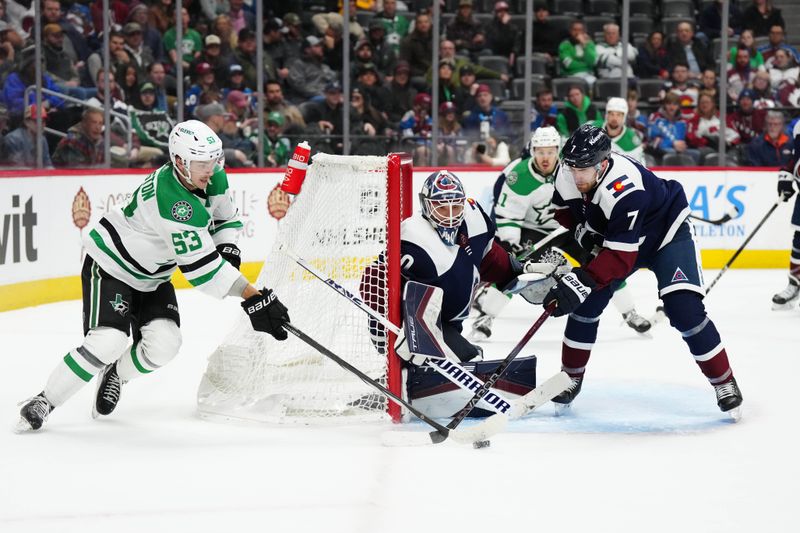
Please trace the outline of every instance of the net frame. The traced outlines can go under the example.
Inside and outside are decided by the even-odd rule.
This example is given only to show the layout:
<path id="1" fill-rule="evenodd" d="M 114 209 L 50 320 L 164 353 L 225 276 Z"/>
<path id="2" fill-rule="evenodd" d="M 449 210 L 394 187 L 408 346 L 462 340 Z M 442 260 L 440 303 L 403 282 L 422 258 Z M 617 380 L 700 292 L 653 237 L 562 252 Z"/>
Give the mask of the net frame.
<path id="1" fill-rule="evenodd" d="M 245 321 L 239 323 L 209 359 L 209 365 L 198 390 L 198 408 L 202 415 L 208 416 L 282 423 L 317 423 L 334 422 L 338 419 L 349 421 L 359 420 L 358 416 L 336 417 L 337 410 L 342 408 L 342 399 L 331 403 L 331 412 L 310 417 L 284 415 L 279 406 L 281 396 L 294 399 L 294 393 L 318 407 L 308 407 L 309 412 L 319 408 L 316 401 L 324 406 L 324 395 L 321 391 L 327 386 L 324 378 L 308 387 L 315 392 L 308 393 L 309 400 L 303 393 L 291 388 L 295 383 L 290 380 L 298 378 L 298 388 L 304 385 L 303 365 L 308 364 L 312 376 L 317 365 L 334 364 L 321 356 L 292 359 L 296 346 L 287 350 L 290 355 L 287 363 L 275 354 L 275 346 L 269 344 L 270 339 L 259 333 L 253 332 L 245 316 Z M 382 274 L 373 278 L 367 267 L 357 272 L 361 279 L 373 280 L 385 298 L 380 312 L 393 323 L 401 324 L 400 229 L 402 221 L 412 214 L 412 159 L 408 153 L 392 153 L 385 157 L 314 155 L 314 164 L 332 166 L 324 172 L 355 170 L 348 178 L 354 180 L 348 190 L 354 192 L 343 201 L 350 209 L 340 209 L 347 213 L 353 213 L 353 203 L 357 204 L 360 212 L 349 216 L 362 217 L 365 201 L 368 209 L 372 207 L 369 191 L 382 183 L 374 179 L 375 173 L 385 175 L 385 198 L 376 201 L 377 208 L 385 210 L 383 242 L 377 244 L 378 253 L 384 256 L 378 269 Z M 270 268 L 273 276 L 276 272 L 275 267 L 276 248 L 282 245 L 282 240 L 290 242 L 300 236 L 308 237 L 306 223 L 314 228 L 314 242 L 320 234 L 327 236 L 326 230 L 331 228 L 321 224 L 328 221 L 327 215 L 321 214 L 318 220 L 314 220 L 314 194 L 324 197 L 325 189 L 323 185 L 309 185 L 309 180 L 313 175 L 311 166 L 303 189 L 292 204 L 284 221 L 291 222 L 286 227 L 283 236 L 280 228 L 275 244 L 259 274 L 258 286 L 271 286 L 267 273 Z M 309 325 L 305 332 L 327 347 L 346 359 L 346 350 L 336 343 L 340 330 L 352 327 L 353 320 L 367 322 L 367 315 L 316 279 L 308 279 L 309 283 L 323 307 L 322 300 L 327 300 L 328 305 L 340 306 L 340 311 L 327 317 L 329 324 L 320 323 L 316 328 Z M 394 349 L 396 335 L 389 331 L 383 331 L 382 344 L 385 349 L 385 360 L 380 379 L 393 393 L 401 395 L 402 387 L 401 365 Z M 341 268 L 351 283 L 354 277 L 351 263 L 345 257 L 364 255 L 364 251 L 346 238 L 337 249 L 326 250 L 324 245 L 310 253 L 330 254 L 330 260 L 333 270 L 325 272 L 338 282 L 337 275 Z M 399 407 L 381 397 L 379 400 L 385 412 L 383 419 L 389 418 L 395 422 L 401 421 L 401 411 Z M 234 386 L 228 389 L 224 380 L 219 377 L 227 373 L 235 378 L 230 381 L 238 384 L 237 377 L 242 375 L 244 380 L 253 378 L 238 389 Z M 341 386 L 354 388 L 362 385 L 354 375 L 339 375 L 338 380 L 348 380 Z M 344 395 L 338 387 L 339 381 L 331 377 L 332 388 L 328 390 L 336 399 L 353 392 L 348 388 Z M 268 362 L 259 361 L 252 351 L 266 353 L 263 346 L 272 347 Z M 349 361 L 367 374 L 378 371 L 373 365 L 363 369 L 354 361 Z M 360 229 L 361 218 L 351 219 L 345 215 L 346 222 L 352 220 L 352 228 Z M 290 267 L 285 267 L 284 277 L 296 281 L 297 272 L 289 273 Z M 258 386 L 263 383 L 267 388 L 275 386 L 279 392 L 258 390 Z M 356 170 L 370 173 L 358 183 Z M 292 318 L 297 325 L 302 324 L 303 313 L 299 313 Z M 270 367 L 276 372 L 275 383 L 269 379 Z M 252 347 L 251 353 L 240 357 L 235 352 L 242 352 Z M 208 384 L 220 388 L 208 395 Z M 363 351 L 363 332 L 357 343 Z M 292 317 L 291 293 L 287 304 Z M 368 227 L 379 227 L 380 223 L 375 221 Z M 343 311 L 354 316 L 341 318 Z M 351 287 L 350 292 L 358 294 L 359 290 Z M 291 336 L 288 343 L 299 341 Z M 339 324 L 338 320 L 346 320 L 347 324 Z M 265 397 L 259 400 L 259 393 L 264 393 Z M 287 389 L 283 389 L 284 381 L 285 376 Z M 372 420 L 365 414 L 363 420 Z M 349 373 L 337 368 L 336 372 Z M 341 223 L 339 218 L 332 224 Z M 377 249 L 372 246 L 369 253 Z M 358 402 L 370 404 L 367 400 Z M 375 408 L 379 405 L 376 397 Z M 283 301 L 284 296 L 277 291 Z M 267 377 L 261 382 L 262 375 Z M 337 347 L 343 351 L 339 354 Z M 369 365 L 376 364 L 370 360 Z"/>

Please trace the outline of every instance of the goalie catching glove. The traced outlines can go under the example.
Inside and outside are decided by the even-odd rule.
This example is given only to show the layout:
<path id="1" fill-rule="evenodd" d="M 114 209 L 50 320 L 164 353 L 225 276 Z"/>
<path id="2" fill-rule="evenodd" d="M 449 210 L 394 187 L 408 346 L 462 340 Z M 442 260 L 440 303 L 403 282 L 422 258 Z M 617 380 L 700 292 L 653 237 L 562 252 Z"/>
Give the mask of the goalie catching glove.
<path id="1" fill-rule="evenodd" d="M 245 300 L 241 303 L 243 309 L 250 319 L 254 330 L 270 334 L 276 339 L 282 341 L 287 339 L 288 333 L 282 326 L 290 321 L 287 308 L 280 302 L 274 292 L 270 289 L 266 288 L 262 288 L 261 293 L 253 296 Z"/>
<path id="2" fill-rule="evenodd" d="M 794 184 L 795 178 L 789 171 L 781 170 L 778 174 L 777 188 L 778 194 L 783 202 L 788 201 L 795 193 Z"/>
<path id="3" fill-rule="evenodd" d="M 544 298 L 544 303 L 546 307 L 555 301 L 557 305 L 551 316 L 557 317 L 570 314 L 582 304 L 590 294 L 597 284 L 591 276 L 580 268 L 575 268 L 570 272 L 561 277 Z"/>

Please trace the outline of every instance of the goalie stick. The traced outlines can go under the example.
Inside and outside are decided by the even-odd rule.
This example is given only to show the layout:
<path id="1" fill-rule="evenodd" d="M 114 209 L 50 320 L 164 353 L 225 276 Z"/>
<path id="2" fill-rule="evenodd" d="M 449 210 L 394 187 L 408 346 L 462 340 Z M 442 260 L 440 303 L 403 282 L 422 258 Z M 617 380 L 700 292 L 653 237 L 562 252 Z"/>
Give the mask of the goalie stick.
<path id="1" fill-rule="evenodd" d="M 731 220 L 739 215 L 739 212 L 736 206 L 732 206 L 723 216 L 718 219 L 708 219 L 694 215 L 689 214 L 689 218 L 699 221 L 705 222 L 714 225 L 720 225 L 725 223 Z"/>
<path id="2" fill-rule="evenodd" d="M 291 323 L 287 323 L 282 326 L 288 331 L 333 361 L 339 366 L 353 374 L 363 382 L 399 405 L 407 409 L 421 420 L 437 430 L 425 435 L 428 437 L 427 443 L 441 443 L 450 437 L 455 441 L 461 443 L 470 443 L 487 438 L 490 434 L 486 434 L 486 428 L 494 426 L 490 425 L 459 430 L 447 427 L 430 418 L 401 398 L 396 395 L 352 365 L 304 333 Z"/>
<path id="3" fill-rule="evenodd" d="M 504 374 L 507 368 L 550 315 L 556 306 L 556 302 L 553 302 L 548 305 L 540 316 L 534 323 L 506 357 L 491 376 L 487 379 L 483 386 L 479 389 L 465 406 L 455 416 L 447 426 L 448 430 L 453 430 L 457 428 L 467 415 L 489 391 L 500 377 Z M 494 422 L 492 419 L 498 418 L 494 423 L 500 423 L 504 424 L 504 422 L 498 422 L 504 417 L 493 417 L 486 420 L 487 426 Z"/>
<path id="4" fill-rule="evenodd" d="M 286 248 L 281 250 L 303 268 L 385 327 L 400 337 L 404 334 L 403 330 L 366 304 L 362 299 L 352 293 L 299 256 L 292 250 Z M 454 355 L 453 358 L 442 358 L 438 360 L 431 360 L 429 366 L 460 388 L 464 389 L 471 393 L 483 386 L 483 382 L 457 362 Z M 498 402 L 483 402 L 490 409 L 499 413 L 505 412 L 512 403 L 495 392 Z M 437 306 L 434 300 L 432 310 L 440 308 L 441 304 Z M 531 277 L 538 276 L 531 273 Z M 444 342 L 440 343 L 445 346 Z"/>

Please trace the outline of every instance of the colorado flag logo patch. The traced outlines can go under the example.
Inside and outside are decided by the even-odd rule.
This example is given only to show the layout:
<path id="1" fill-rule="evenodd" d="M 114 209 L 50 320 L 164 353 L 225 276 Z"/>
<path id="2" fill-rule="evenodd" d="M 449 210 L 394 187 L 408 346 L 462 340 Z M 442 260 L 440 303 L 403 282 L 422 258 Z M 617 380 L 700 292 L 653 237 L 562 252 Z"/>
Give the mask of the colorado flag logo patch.
<path id="1" fill-rule="evenodd" d="M 679 282 L 688 281 L 688 280 L 687 276 L 683 273 L 679 266 L 675 272 L 672 278 L 671 283 Z"/>
<path id="2" fill-rule="evenodd" d="M 617 198 L 621 195 L 626 191 L 634 187 L 633 181 L 627 176 L 622 176 L 606 186 L 611 192 L 613 197 Z"/>

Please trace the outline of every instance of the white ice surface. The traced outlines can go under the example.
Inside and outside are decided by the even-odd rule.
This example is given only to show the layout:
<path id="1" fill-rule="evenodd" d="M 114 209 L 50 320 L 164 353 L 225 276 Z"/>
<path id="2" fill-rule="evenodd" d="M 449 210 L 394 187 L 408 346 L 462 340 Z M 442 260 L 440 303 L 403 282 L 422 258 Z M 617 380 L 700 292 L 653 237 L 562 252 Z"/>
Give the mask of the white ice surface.
<path id="1" fill-rule="evenodd" d="M 733 425 L 717 410 L 713 391 L 695 365 L 678 333 L 662 322 L 647 339 L 634 334 L 611 306 L 604 317 L 582 391 L 569 418 L 553 418 L 551 404 L 511 426 L 484 451 L 453 444 L 401 449 L 381 447 L 379 436 L 386 426 L 319 428 L 220 424 L 199 419 L 195 410 L 195 392 L 208 355 L 241 312 L 236 301 L 218 303 L 194 291 L 179 291 L 184 337 L 182 352 L 168 367 L 125 386 L 120 406 L 112 416 L 95 422 L 89 417 L 93 383 L 53 413 L 46 430 L 38 434 L 13 435 L 19 401 L 39 392 L 56 361 L 81 341 L 80 303 L 73 301 L 0 314 L 2 369 L 0 380 L 0 474 L 0 532 L 238 532 L 242 531 L 326 533 L 519 531 L 546 532 L 800 532 L 800 451 L 797 377 L 800 370 L 800 310 L 771 312 L 770 296 L 786 284 L 785 271 L 732 271 L 727 273 L 705 301 L 723 337 L 746 402 L 743 421 Z M 486 352 L 502 359 L 542 310 L 515 300 L 497 323 Z M 540 380 L 558 371 L 564 319 L 549 319 L 523 353 L 538 354 Z M 640 272 L 631 279 L 640 313 L 651 314 L 657 303 L 652 273 Z"/>

